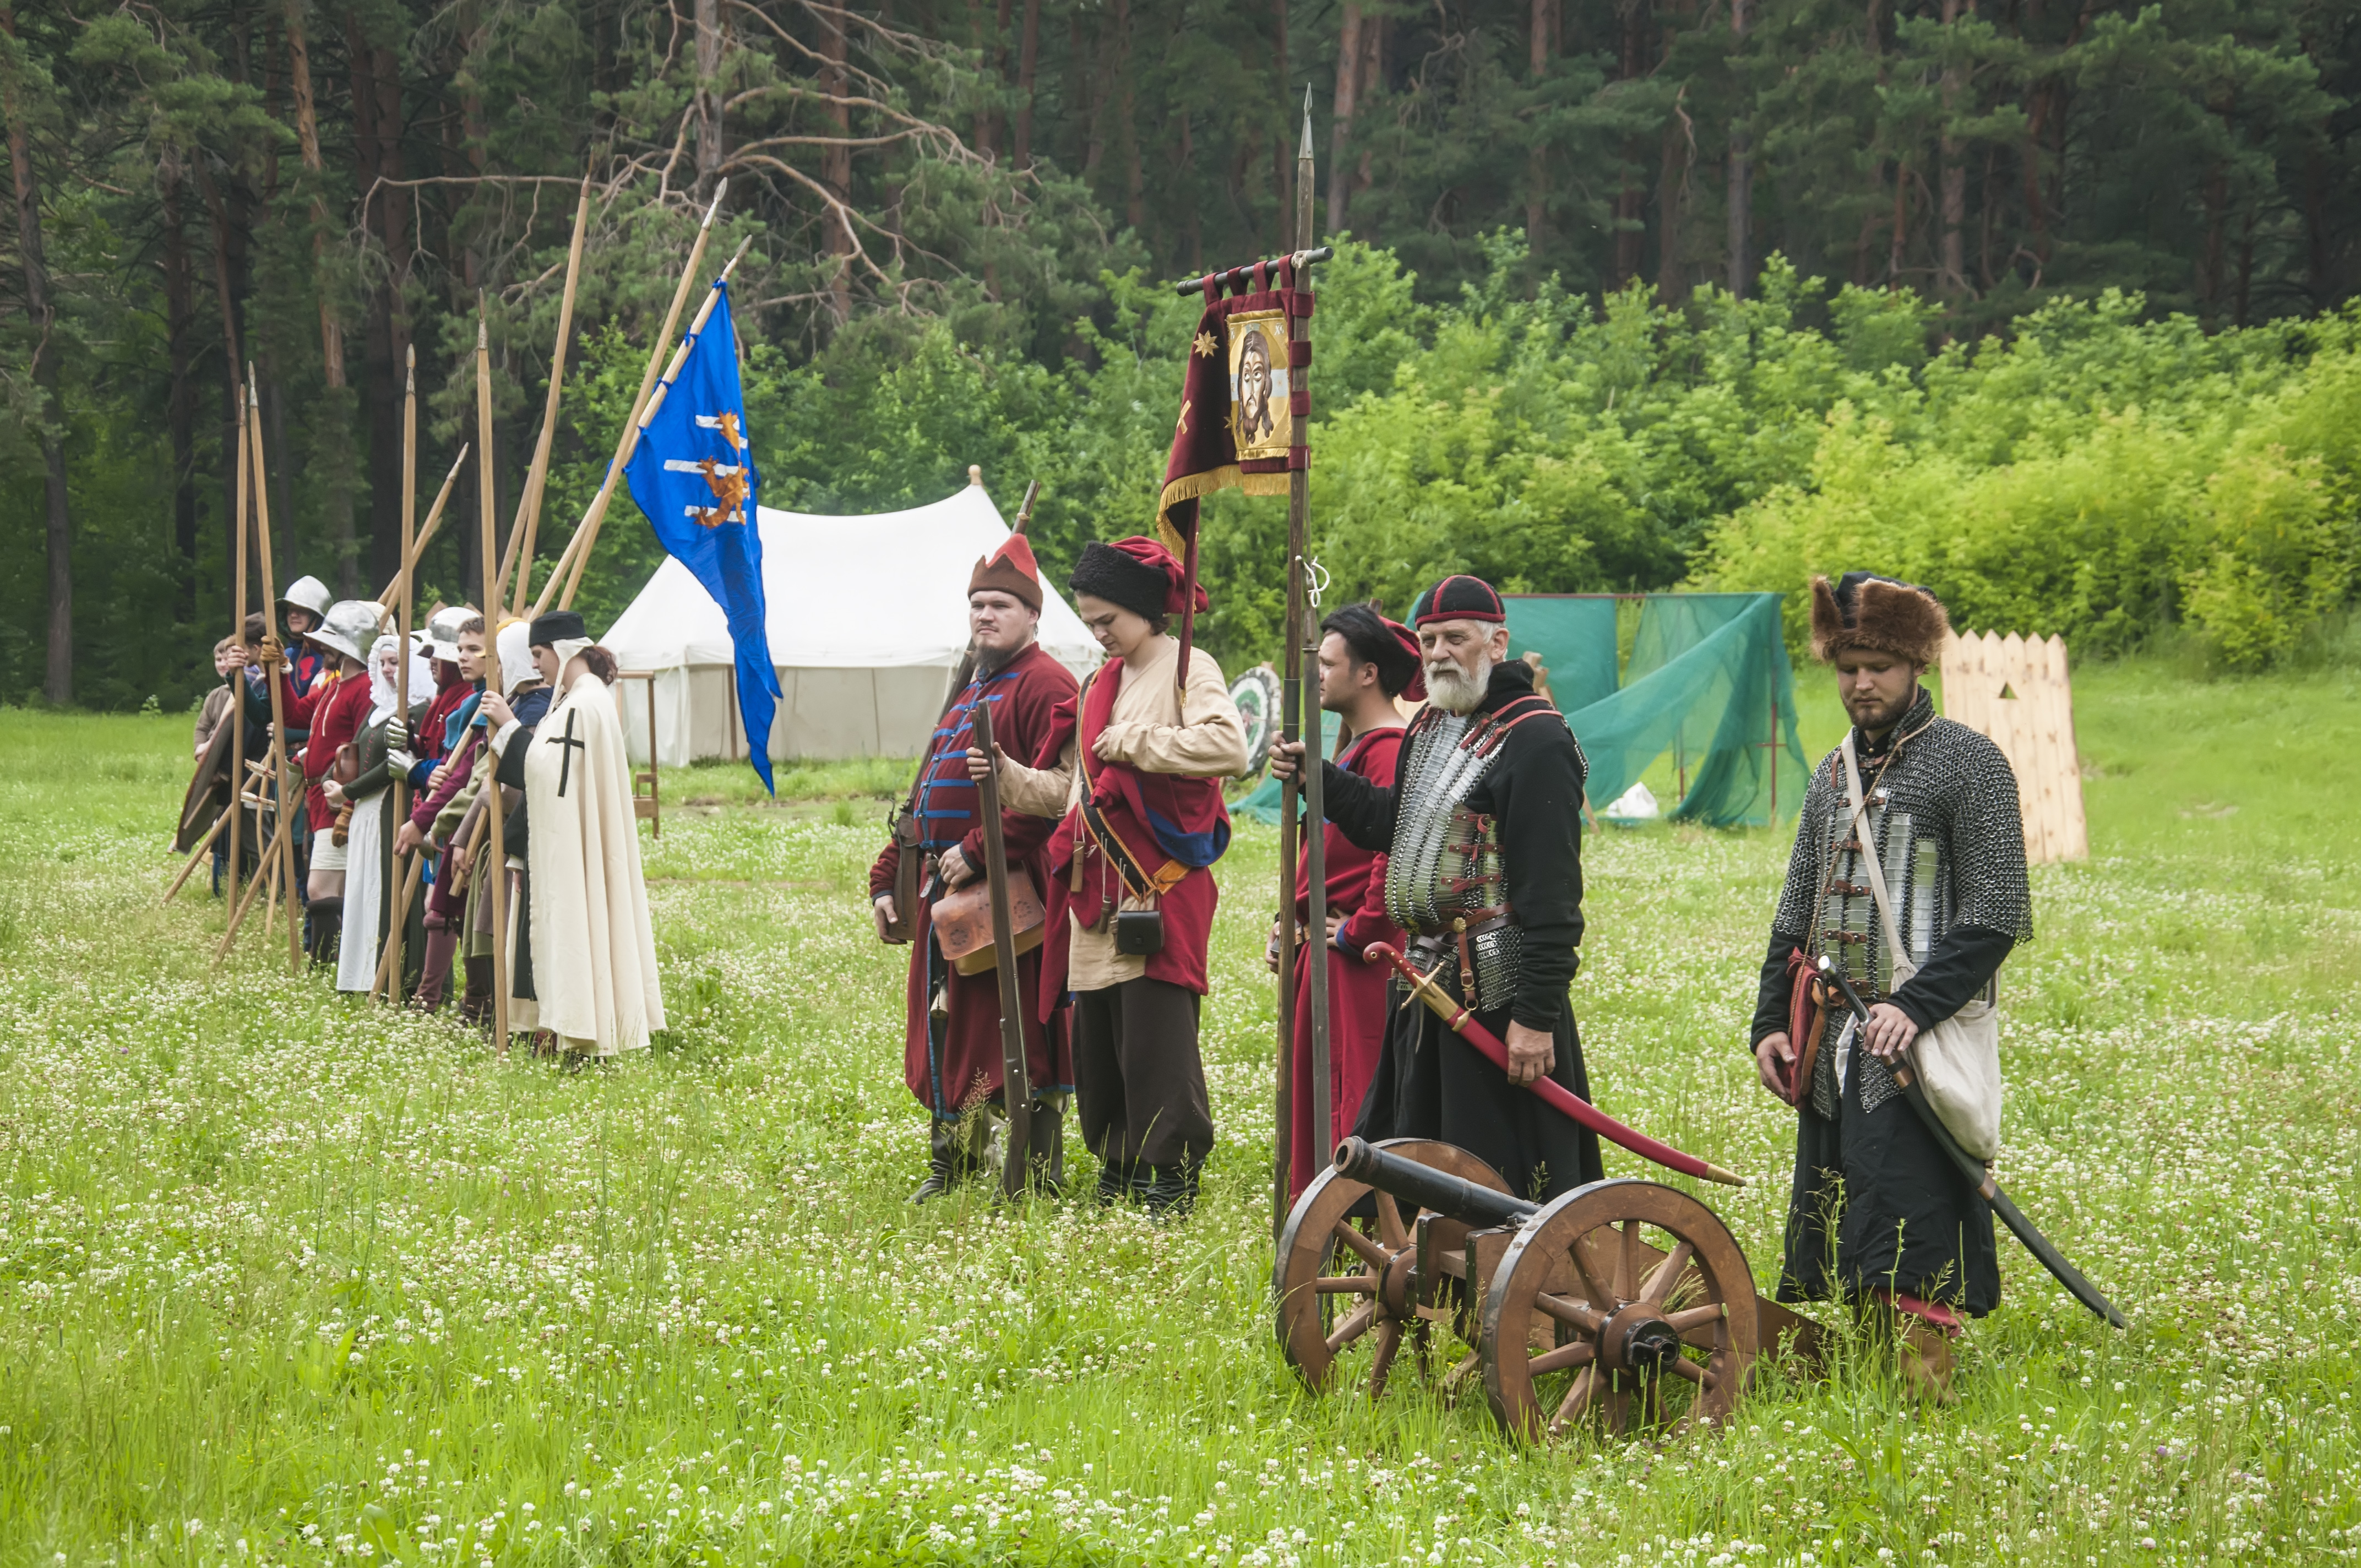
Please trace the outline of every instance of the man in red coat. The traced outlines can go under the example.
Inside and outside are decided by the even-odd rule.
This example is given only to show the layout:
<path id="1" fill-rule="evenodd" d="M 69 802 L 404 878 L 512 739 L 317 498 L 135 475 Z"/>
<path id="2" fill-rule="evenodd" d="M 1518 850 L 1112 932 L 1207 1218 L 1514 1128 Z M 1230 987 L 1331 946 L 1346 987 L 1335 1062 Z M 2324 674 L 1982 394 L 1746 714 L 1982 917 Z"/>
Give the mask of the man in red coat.
<path id="1" fill-rule="evenodd" d="M 1290 977 L 1294 988 L 1290 1201 L 1329 1163 L 1330 1153 L 1351 1131 L 1380 1056 L 1388 1022 L 1389 969 L 1361 957 L 1372 942 L 1402 947 L 1405 936 L 1386 913 L 1384 852 L 1360 849 L 1328 823 L 1323 828 L 1325 889 L 1323 931 L 1328 979 L 1330 1127 L 1315 1132 L 1308 947 L 1300 947 Z M 1395 698 L 1423 696 L 1416 640 L 1407 627 L 1382 618 L 1371 605 L 1352 604 L 1325 619 L 1318 654 L 1321 708 L 1340 715 L 1345 737 L 1335 764 L 1381 788 L 1392 787 L 1405 725 Z M 1308 849 L 1294 883 L 1299 943 L 1312 930 Z M 1278 969 L 1275 926 L 1269 967 Z"/>
<path id="2" fill-rule="evenodd" d="M 969 1113 L 1001 1100 L 1004 1087 L 998 977 L 990 969 L 962 976 L 946 960 L 933 932 L 932 905 L 943 894 L 979 881 L 986 866 L 977 791 L 967 763 L 977 705 L 989 703 L 994 739 L 1004 752 L 1038 765 L 1054 759 L 1058 744 L 1052 715 L 1076 693 L 1077 682 L 1035 640 L 1043 598 L 1036 564 L 1024 536 L 1013 534 L 996 552 L 977 562 L 970 582 L 970 621 L 976 650 L 975 677 L 956 697 L 936 729 L 908 804 L 922 855 L 918 906 L 911 911 L 911 953 L 906 991 L 906 1082 L 931 1117 L 929 1171 L 911 1200 L 925 1202 L 980 1168 L 987 1120 Z M 1062 1113 L 1074 1080 L 1062 1009 L 1042 994 L 1038 948 L 1018 956 L 1031 1103 L 1030 1156 L 1053 1187 L 1062 1179 Z M 1054 823 L 1005 808 L 1002 826 L 1011 878 L 1030 877 L 1036 896 L 1046 896 L 1049 878 L 1042 852 Z M 900 918 L 895 891 L 902 850 L 891 841 L 873 864 L 870 881 L 876 927 L 882 940 Z"/>

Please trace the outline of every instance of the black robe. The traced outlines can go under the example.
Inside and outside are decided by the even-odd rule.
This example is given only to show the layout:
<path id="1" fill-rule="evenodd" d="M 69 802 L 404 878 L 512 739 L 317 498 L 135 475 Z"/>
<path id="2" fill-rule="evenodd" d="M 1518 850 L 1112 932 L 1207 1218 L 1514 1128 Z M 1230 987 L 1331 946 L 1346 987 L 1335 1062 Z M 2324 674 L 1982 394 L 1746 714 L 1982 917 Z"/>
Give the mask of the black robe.
<path id="1" fill-rule="evenodd" d="M 1582 1099 L 1590 1099 L 1578 1035 L 1567 995 L 1582 936 L 1580 835 L 1586 763 L 1564 721 L 1545 715 L 1510 729 L 1496 760 L 1466 797 L 1466 807 L 1496 818 L 1507 899 L 1524 935 L 1516 993 L 1509 1004 L 1475 1016 L 1504 1042 L 1510 1021 L 1552 1033 L 1557 1048 L 1550 1077 Z M 1401 1009 L 1402 986 L 1392 986 L 1386 1039 L 1355 1130 L 1363 1138 L 1418 1137 L 1448 1141 L 1488 1161 L 1518 1195 L 1543 1201 L 1604 1176 L 1597 1135 L 1508 1081 L 1507 1075 L 1423 1006 Z M 1391 850 L 1400 794 L 1329 763 L 1323 763 L 1326 817 L 1348 840 L 1367 850 Z M 1496 667 L 1479 711 L 1494 710 L 1533 691 L 1532 667 L 1514 661 Z M 1434 977 L 1452 996 L 1462 1001 L 1457 964 L 1444 963 Z"/>

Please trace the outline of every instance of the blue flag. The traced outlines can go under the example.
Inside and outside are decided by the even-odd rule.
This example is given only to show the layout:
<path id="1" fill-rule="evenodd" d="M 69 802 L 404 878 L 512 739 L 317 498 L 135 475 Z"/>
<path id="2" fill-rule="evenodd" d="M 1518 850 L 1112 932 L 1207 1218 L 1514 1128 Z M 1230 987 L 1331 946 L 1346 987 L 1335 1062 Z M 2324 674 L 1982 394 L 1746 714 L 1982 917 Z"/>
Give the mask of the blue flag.
<path id="1" fill-rule="evenodd" d="M 630 489 L 665 550 L 692 572 L 725 613 L 735 652 L 738 696 L 751 759 L 767 791 L 775 792 L 767 742 L 781 691 L 768 646 L 761 542 L 756 511 L 760 478 L 752 455 L 726 282 L 715 283 L 719 297 L 702 333 L 693 339 L 677 378 L 658 389 L 659 404 L 645 419 L 639 444 L 626 469 Z"/>

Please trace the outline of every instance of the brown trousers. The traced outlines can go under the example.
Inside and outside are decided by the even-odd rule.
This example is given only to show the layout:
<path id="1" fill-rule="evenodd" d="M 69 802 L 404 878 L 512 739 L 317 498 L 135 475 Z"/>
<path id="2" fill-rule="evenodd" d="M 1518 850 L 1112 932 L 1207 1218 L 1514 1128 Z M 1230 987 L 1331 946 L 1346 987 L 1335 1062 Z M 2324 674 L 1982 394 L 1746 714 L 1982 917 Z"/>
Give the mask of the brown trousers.
<path id="1" fill-rule="evenodd" d="M 1200 996 L 1170 982 L 1141 978 L 1104 989 L 1076 992 L 1072 1016 L 1076 1108 L 1085 1145 L 1103 1160 L 1117 1167 L 1202 1165 L 1214 1139 L 1198 1040 Z"/>

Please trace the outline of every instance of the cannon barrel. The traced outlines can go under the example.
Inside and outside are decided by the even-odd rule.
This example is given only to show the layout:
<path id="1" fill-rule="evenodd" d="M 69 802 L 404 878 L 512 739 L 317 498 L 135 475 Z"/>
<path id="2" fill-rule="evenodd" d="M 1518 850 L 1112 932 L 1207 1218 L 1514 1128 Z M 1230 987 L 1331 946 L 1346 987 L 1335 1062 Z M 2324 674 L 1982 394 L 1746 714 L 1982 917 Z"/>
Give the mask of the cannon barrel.
<path id="1" fill-rule="evenodd" d="M 1538 1206 L 1477 1185 L 1461 1178 L 1376 1147 L 1359 1137 L 1349 1137 L 1337 1147 L 1333 1161 L 1339 1174 L 1479 1229 L 1521 1224 L 1538 1211 Z"/>

